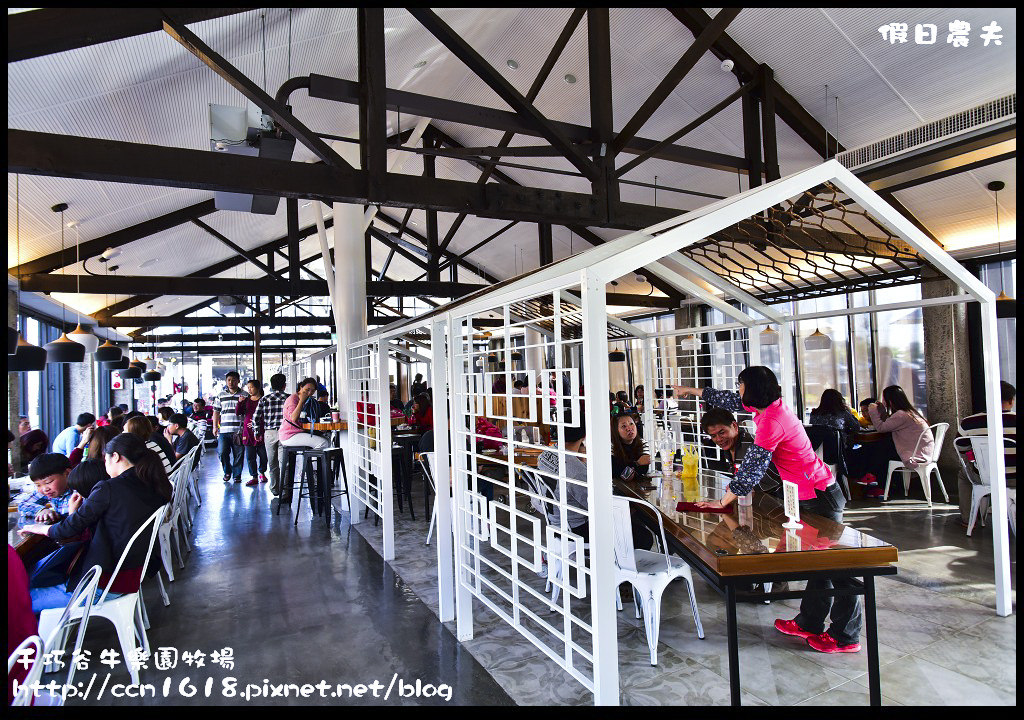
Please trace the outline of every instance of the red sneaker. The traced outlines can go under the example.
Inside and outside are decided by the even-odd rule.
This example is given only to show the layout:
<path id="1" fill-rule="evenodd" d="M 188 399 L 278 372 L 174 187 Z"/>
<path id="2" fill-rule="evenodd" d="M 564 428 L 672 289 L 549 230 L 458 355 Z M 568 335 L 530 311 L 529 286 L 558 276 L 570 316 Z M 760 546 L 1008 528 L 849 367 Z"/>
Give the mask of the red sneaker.
<path id="1" fill-rule="evenodd" d="M 257 478 L 253 478 L 249 481 L 244 484 L 248 487 L 252 487 L 255 486 L 259 484 L 259 482 Z"/>
<path id="2" fill-rule="evenodd" d="M 861 648 L 860 642 L 842 646 L 838 645 L 835 639 L 826 632 L 819 635 L 814 635 L 807 638 L 807 644 L 813 649 L 819 652 L 826 653 L 850 653 L 859 652 Z"/>
<path id="3" fill-rule="evenodd" d="M 775 628 L 784 634 L 804 638 L 817 637 L 815 633 L 808 632 L 802 629 L 797 623 L 795 619 L 791 620 L 776 619 L 775 624 Z"/>
<path id="4" fill-rule="evenodd" d="M 266 483 L 269 481 L 268 480 L 264 473 L 263 475 L 262 472 L 259 476 L 259 482 L 262 483 Z"/>
<path id="5" fill-rule="evenodd" d="M 884 498 L 885 493 L 883 488 L 879 486 L 875 485 L 867 488 L 865 492 L 865 497 L 873 499 L 880 499 Z"/>

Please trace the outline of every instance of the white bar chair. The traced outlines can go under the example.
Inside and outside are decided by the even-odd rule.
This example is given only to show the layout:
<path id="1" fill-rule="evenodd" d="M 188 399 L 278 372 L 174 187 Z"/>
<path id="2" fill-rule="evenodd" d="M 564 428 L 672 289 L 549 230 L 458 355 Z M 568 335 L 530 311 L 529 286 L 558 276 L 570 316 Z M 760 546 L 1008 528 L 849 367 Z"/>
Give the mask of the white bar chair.
<path id="1" fill-rule="evenodd" d="M 966 535 L 971 536 L 976 521 L 980 514 L 982 526 L 984 526 L 984 512 L 981 507 L 986 498 L 990 497 L 992 491 L 989 472 L 990 464 L 987 435 L 970 435 L 969 440 L 974 453 L 974 461 L 977 468 L 977 474 L 978 484 L 972 485 L 972 499 L 971 516 Z M 1007 512 L 1010 529 L 1016 536 L 1015 521 L 1015 488 L 1007 487 Z M 1010 439 L 1004 439 L 1004 447 L 1015 447 L 1015 442 Z"/>
<path id="2" fill-rule="evenodd" d="M 634 597 L 639 599 L 636 610 L 642 610 L 652 666 L 657 666 L 657 647 L 660 628 L 660 609 L 662 595 L 670 583 L 677 578 L 685 579 L 698 637 L 704 639 L 704 633 L 695 596 L 691 570 L 687 563 L 678 556 L 635 549 L 633 545 L 630 511 L 630 502 L 650 508 L 658 519 L 662 547 L 668 548 L 662 518 L 653 504 L 642 500 L 615 496 L 612 500 L 613 524 L 613 543 L 616 567 L 616 588 L 624 582 L 629 582 L 634 590 Z M 621 608 L 621 603 L 616 592 L 616 598 Z"/>
<path id="3" fill-rule="evenodd" d="M 139 645 L 147 652 L 150 650 L 144 617 L 144 606 L 141 589 L 157 538 L 161 519 L 170 507 L 169 503 L 157 509 L 133 534 L 112 573 L 111 578 L 100 597 L 92 606 L 91 612 L 97 616 L 107 618 L 114 626 L 120 643 L 122 654 L 134 685 L 139 683 L 138 669 L 133 667 L 127 660 Z M 112 585 L 132 549 L 148 527 L 150 529 L 149 538 L 138 590 L 115 597 L 108 596 Z M 40 634 L 49 637 L 60 623 L 63 612 L 56 609 L 42 610 L 39 620 Z M 81 619 L 80 610 L 73 610 L 71 614 L 72 619 Z"/>
<path id="4" fill-rule="evenodd" d="M 905 467 L 901 460 L 894 460 L 889 462 L 883 499 L 887 501 L 892 477 L 897 472 L 903 474 L 904 494 L 908 495 L 912 474 L 916 472 L 922 483 L 924 494 L 930 508 L 932 504 L 931 493 L 931 479 L 933 472 L 938 478 L 938 485 L 945 502 L 949 501 L 948 495 L 943 484 L 938 468 L 938 461 L 945 435 L 949 427 L 949 423 L 938 423 L 929 427 L 934 437 L 934 442 L 932 455 L 912 469 Z M 921 457 L 919 451 L 927 433 L 922 432 L 913 455 L 914 458 Z"/>

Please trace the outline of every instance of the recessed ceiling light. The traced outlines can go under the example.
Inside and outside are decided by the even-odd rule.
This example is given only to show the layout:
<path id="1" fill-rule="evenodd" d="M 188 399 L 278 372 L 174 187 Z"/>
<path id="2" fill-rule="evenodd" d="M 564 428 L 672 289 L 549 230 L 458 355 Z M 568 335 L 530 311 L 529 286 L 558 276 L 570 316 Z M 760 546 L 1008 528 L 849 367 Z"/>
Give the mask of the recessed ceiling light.
<path id="1" fill-rule="evenodd" d="M 507 66 L 512 69 L 516 69 L 519 67 L 519 63 L 516 60 L 512 59 L 508 59 L 507 62 Z"/>
<path id="2" fill-rule="evenodd" d="M 417 62 L 413 65 L 413 69 L 418 69 L 426 66 L 427 65 L 427 61 L 425 60 L 421 60 Z"/>
<path id="3" fill-rule="evenodd" d="M 151 258 L 140 264 L 140 268 L 146 268 L 151 266 L 159 262 L 159 258 Z"/>
<path id="4" fill-rule="evenodd" d="M 564 77 L 565 82 L 568 84 L 576 84 L 577 80 L 576 76 L 572 74 L 566 74 Z"/>

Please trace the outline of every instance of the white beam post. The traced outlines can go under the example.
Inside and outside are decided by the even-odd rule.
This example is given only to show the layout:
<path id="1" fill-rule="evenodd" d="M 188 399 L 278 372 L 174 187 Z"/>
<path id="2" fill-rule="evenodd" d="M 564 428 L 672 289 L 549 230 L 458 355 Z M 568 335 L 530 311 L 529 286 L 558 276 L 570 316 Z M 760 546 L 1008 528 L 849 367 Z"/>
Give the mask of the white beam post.
<path id="1" fill-rule="evenodd" d="M 434 505 L 436 514 L 436 542 L 438 570 L 439 614 L 442 623 L 455 619 L 454 594 L 454 574 L 450 491 L 451 483 L 448 420 L 450 389 L 445 341 L 446 322 L 442 317 L 433 321 L 430 329 L 433 360 L 431 364 L 431 384 L 434 389 L 433 419 L 434 423 L 434 482 L 436 489 Z"/>
<path id="2" fill-rule="evenodd" d="M 381 403 L 381 397 L 387 398 L 385 389 L 388 384 L 388 358 L 387 343 L 375 342 L 370 345 L 371 351 L 376 348 L 378 367 L 378 396 L 374 402 L 375 406 L 377 433 L 377 451 L 379 455 L 380 473 L 377 479 L 381 496 L 383 549 L 383 559 L 387 562 L 395 558 L 394 537 L 394 514 L 393 473 L 391 447 L 390 405 L 388 399 Z M 370 417 L 368 402 L 364 408 L 364 417 Z M 384 413 L 384 408 L 388 408 L 388 414 Z"/>
<path id="3" fill-rule="evenodd" d="M 445 431 L 450 439 L 449 450 L 453 471 L 452 489 L 454 533 L 454 563 L 456 636 L 459 641 L 464 642 L 473 639 L 473 594 L 467 586 L 463 570 L 466 560 L 465 546 L 467 542 L 464 510 L 467 504 L 465 483 L 466 473 L 464 452 L 457 451 L 459 439 L 456 433 L 456 423 L 462 423 L 468 409 L 465 398 L 465 385 L 462 371 L 464 350 L 468 340 L 471 344 L 472 328 L 463 328 L 462 323 L 456 321 L 451 313 L 446 313 L 446 322 L 448 330 L 448 368 L 450 407 L 452 419 Z"/>
<path id="4" fill-rule="evenodd" d="M 616 584 L 612 539 L 611 465 L 610 460 L 611 434 L 607 408 L 609 388 L 607 357 L 608 349 L 605 280 L 585 268 L 581 273 L 581 289 L 583 316 L 583 350 L 586 370 L 585 401 L 590 548 L 592 633 L 593 641 L 593 674 L 595 705 L 619 705 L 617 639 L 617 619 L 615 609 Z"/>

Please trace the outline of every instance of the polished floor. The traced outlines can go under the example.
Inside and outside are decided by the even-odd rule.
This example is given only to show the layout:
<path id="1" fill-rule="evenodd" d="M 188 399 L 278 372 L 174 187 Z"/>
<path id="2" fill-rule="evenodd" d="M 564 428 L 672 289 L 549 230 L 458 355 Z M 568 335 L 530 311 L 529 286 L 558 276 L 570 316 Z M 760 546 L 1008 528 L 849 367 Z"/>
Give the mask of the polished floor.
<path id="1" fill-rule="evenodd" d="M 846 515 L 847 522 L 900 548 L 899 575 L 877 579 L 878 622 L 883 703 L 890 705 L 1016 705 L 1016 618 L 995 616 L 990 529 L 984 528 L 969 539 L 957 522 L 956 506 L 937 504 L 930 509 L 918 498 L 892 500 L 884 505 L 869 501 L 854 503 Z M 624 705 L 723 705 L 729 702 L 725 609 L 722 597 L 697 578 L 696 591 L 706 638 L 697 639 L 683 583 L 675 582 L 664 595 L 657 668 L 650 665 L 644 629 L 628 602 L 619 614 L 619 657 L 621 701 Z M 866 654 L 825 655 L 809 650 L 802 641 L 779 634 L 773 627 L 774 619 L 795 617 L 799 600 L 770 604 L 741 604 L 738 609 L 741 678 L 744 705 L 868 705 Z M 474 603 L 474 638 L 464 644 L 518 705 L 591 704 L 594 696 L 480 603 Z M 434 545 L 426 546 L 422 499 L 414 496 L 417 521 L 396 513 L 396 559 L 391 565 L 428 606 L 437 611 L 436 554 Z M 355 526 L 377 549 L 381 549 L 381 530 L 368 521 Z"/>
<path id="2" fill-rule="evenodd" d="M 164 608 L 151 580 L 144 589 L 151 623 L 149 637 L 152 648 L 173 647 L 180 653 L 176 669 L 157 670 L 152 662 L 141 674 L 141 682 L 155 685 L 157 698 L 111 699 L 110 686 L 130 681 L 123 663 L 111 669 L 100 663 L 102 650 L 118 646 L 108 623 L 94 619 L 85 648 L 92 651 L 90 671 L 77 673 L 74 684 L 87 683 L 97 674 L 89 705 L 187 704 L 196 705 L 283 704 L 308 705 L 512 705 L 512 699 L 369 544 L 344 521 L 335 520 L 328 529 L 321 518 L 312 519 L 304 503 L 297 528 L 285 508 L 280 516 L 272 515 L 270 494 L 266 485 L 255 488 L 223 481 L 213 453 L 206 453 L 201 484 L 204 505 L 197 512 L 192 551 L 184 569 L 168 587 L 171 605 Z M 313 697 L 264 697 L 263 685 L 284 684 L 316 684 L 322 680 L 331 686 L 325 698 Z M 238 694 L 253 683 L 261 694 L 246 702 L 238 696 L 224 697 L 224 681 L 236 677 Z M 212 662 L 212 652 L 232 648 L 235 666 L 229 670 Z M 381 682 L 376 699 L 370 687 L 361 698 L 349 696 L 354 690 L 335 686 Z M 205 652 L 204 666 L 184 663 L 184 652 Z M 104 698 L 95 697 L 108 672 L 111 683 Z M 205 698 L 206 681 L 212 677 L 211 695 Z M 448 700 L 426 692 L 451 692 Z M 190 686 L 198 688 L 198 694 L 187 699 Z M 383 697 L 390 684 L 393 688 L 387 701 Z"/>

